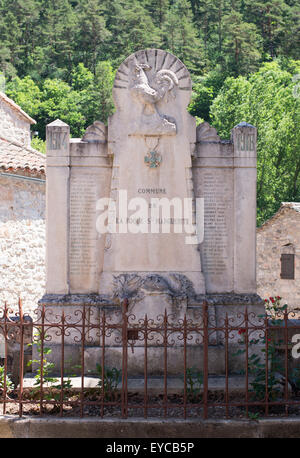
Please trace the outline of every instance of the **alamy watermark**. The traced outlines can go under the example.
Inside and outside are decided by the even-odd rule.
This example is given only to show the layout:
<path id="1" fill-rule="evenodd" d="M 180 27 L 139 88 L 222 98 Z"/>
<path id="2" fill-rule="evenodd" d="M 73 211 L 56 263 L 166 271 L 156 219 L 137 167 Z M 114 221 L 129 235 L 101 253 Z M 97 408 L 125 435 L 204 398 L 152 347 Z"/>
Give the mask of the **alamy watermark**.
<path id="1" fill-rule="evenodd" d="M 293 344 L 291 353 L 293 358 L 296 359 L 300 358 L 300 334 L 294 334 L 291 340 Z"/>
<path id="2" fill-rule="evenodd" d="M 171 199 L 164 197 L 158 198 L 153 196 L 150 201 L 142 197 L 135 197 L 128 200 L 128 195 L 127 190 L 119 190 L 117 199 L 105 197 L 98 200 L 96 206 L 96 210 L 101 212 L 96 221 L 96 227 L 99 234 L 104 234 L 108 233 L 115 234 L 120 234 L 131 233 L 136 234 L 141 233 L 145 234 L 172 233 L 178 234 L 182 233 L 186 233 L 185 240 L 185 244 L 198 244 L 203 242 L 204 236 L 204 198 L 183 198 L 175 197 Z"/>

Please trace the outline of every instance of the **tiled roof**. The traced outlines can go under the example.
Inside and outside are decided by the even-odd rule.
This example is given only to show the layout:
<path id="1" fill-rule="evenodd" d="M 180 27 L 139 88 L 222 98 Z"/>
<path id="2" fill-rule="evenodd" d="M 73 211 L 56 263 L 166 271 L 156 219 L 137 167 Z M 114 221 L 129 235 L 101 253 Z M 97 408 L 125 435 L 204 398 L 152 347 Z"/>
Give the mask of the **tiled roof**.
<path id="1" fill-rule="evenodd" d="M 290 208 L 297 211 L 298 212 L 300 212 L 300 202 L 283 202 L 282 201 L 280 209 L 281 208 L 285 207 L 286 208 Z"/>
<path id="2" fill-rule="evenodd" d="M 280 207 L 278 211 L 270 218 L 266 221 L 257 229 L 258 231 L 262 230 L 274 222 L 281 214 L 287 210 L 293 210 L 300 213 L 300 202 L 282 202 Z"/>
<path id="3" fill-rule="evenodd" d="M 11 141 L 0 137 L 0 168 L 9 169 L 15 170 L 20 169 L 41 173 L 45 173 L 45 169 L 46 159 L 45 155 L 29 147 L 25 147 L 19 143 L 15 141 Z"/>
<path id="4" fill-rule="evenodd" d="M 1 99 L 11 107 L 14 111 L 18 112 L 19 116 L 23 117 L 25 120 L 31 124 L 36 124 L 36 121 L 33 119 L 26 113 L 22 110 L 20 106 L 16 104 L 13 100 L 7 97 L 6 94 L 0 91 L 0 99 Z"/>

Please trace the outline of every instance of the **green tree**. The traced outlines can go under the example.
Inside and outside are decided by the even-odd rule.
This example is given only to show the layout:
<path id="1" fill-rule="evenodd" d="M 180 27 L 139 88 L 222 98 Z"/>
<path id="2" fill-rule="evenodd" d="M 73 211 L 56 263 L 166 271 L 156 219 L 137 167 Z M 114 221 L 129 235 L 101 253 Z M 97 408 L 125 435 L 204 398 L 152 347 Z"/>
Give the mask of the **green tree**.
<path id="1" fill-rule="evenodd" d="M 197 37 L 197 33 L 192 21 L 192 13 L 190 5 L 187 0 L 175 0 L 168 12 L 162 30 L 163 47 L 174 54 L 182 60 L 189 69 L 195 73 L 199 73 L 203 64 L 203 53 L 201 40 Z"/>
<path id="2" fill-rule="evenodd" d="M 7 95 L 17 103 L 27 113 L 32 117 L 35 118 L 39 116 L 41 101 L 41 92 L 37 84 L 28 76 L 22 79 L 18 77 L 13 78 L 6 86 L 6 91 Z"/>
<path id="3" fill-rule="evenodd" d="M 194 85 L 193 88 L 192 98 L 188 110 L 191 115 L 196 117 L 204 121 L 209 121 L 209 117 L 210 107 L 213 100 L 213 89 L 204 85 L 201 81 L 200 83 Z"/>
<path id="4" fill-rule="evenodd" d="M 6 11 L 6 2 L 1 5 L 0 3 L 0 48 L 1 70 L 8 76 L 15 74 L 15 72 L 19 63 L 19 44 L 21 32 L 20 28 L 18 24 L 17 19 L 12 11 Z"/>
<path id="5" fill-rule="evenodd" d="M 162 48 L 175 54 L 185 63 L 191 72 L 194 83 L 192 101 L 188 110 L 196 117 L 208 120 L 212 117 L 210 108 L 227 76 L 248 76 L 257 71 L 263 60 L 279 59 L 281 70 L 291 73 L 291 58 L 297 58 L 299 38 L 299 0 L 86 0 L 0 0 L 0 70 L 5 76 L 11 96 L 38 121 L 38 129 L 44 137 L 45 124 L 58 115 L 71 124 L 72 135 L 80 135 L 84 128 L 98 118 L 105 122 L 113 110 L 111 90 L 115 70 L 128 55 L 142 48 Z M 233 121 L 234 106 L 220 128 L 226 130 L 227 123 Z M 227 88 L 238 100 L 240 95 L 234 93 L 234 84 L 241 84 L 245 80 L 241 79 Z"/>
<path id="6" fill-rule="evenodd" d="M 42 140 L 42 139 L 37 136 L 34 136 L 31 141 L 31 147 L 44 154 L 46 154 L 46 142 Z"/>
<path id="7" fill-rule="evenodd" d="M 70 125 L 70 129 L 72 136 L 81 137 L 84 131 L 85 123 L 85 119 L 80 110 L 80 94 L 66 83 L 57 79 L 46 79 L 42 86 L 41 101 L 38 119 L 37 117 L 38 130 L 42 139 L 45 139 L 45 126 L 49 123 L 58 118 Z"/>
<path id="8" fill-rule="evenodd" d="M 38 0 L 11 0 L 7 1 L 9 8 L 7 15 L 7 20 L 10 25 L 10 31 L 14 28 L 15 40 L 14 51 L 17 57 L 16 66 L 19 76 L 25 76 L 32 68 L 34 64 L 32 60 L 32 51 L 37 42 L 40 31 L 39 21 L 40 17 L 40 8 Z M 10 12 L 13 12 L 14 21 L 11 21 L 11 16 Z"/>
<path id="9" fill-rule="evenodd" d="M 114 69 L 131 53 L 142 48 L 157 47 L 169 50 L 179 56 L 194 74 L 202 75 L 220 65 L 224 73 L 236 76 L 255 71 L 260 60 L 268 60 L 276 57 L 297 58 L 297 44 L 299 44 L 299 0 L 113 0 L 0 0 L 0 65 L 9 80 L 17 74 L 21 78 L 29 76 L 39 83 L 46 78 L 57 78 L 70 83 L 73 70 L 81 62 L 95 74 L 97 63 L 101 61 L 109 61 Z"/>
<path id="10" fill-rule="evenodd" d="M 214 99 L 218 94 L 221 89 L 226 78 L 226 73 L 222 69 L 221 65 L 216 65 L 215 69 L 210 71 L 204 76 L 192 75 L 193 82 L 194 82 L 191 102 L 188 108 L 189 112 L 194 116 L 205 121 L 210 122 L 210 108 L 212 103 Z"/>
<path id="11" fill-rule="evenodd" d="M 278 62 L 274 61 L 263 65 L 259 70 L 247 79 L 243 77 L 233 78 L 228 78 L 219 94 L 214 101 L 211 108 L 211 115 L 213 123 L 222 137 L 229 138 L 231 128 L 241 121 L 247 121 L 256 126 L 258 130 L 258 142 L 257 146 L 258 164 L 257 194 L 258 212 L 258 224 L 262 223 L 278 209 L 282 201 L 300 200 L 300 135 L 298 126 L 300 122 L 300 99 L 296 97 L 293 75 L 300 72 L 299 63 L 295 62 L 290 72 L 281 68 Z"/>
<path id="12" fill-rule="evenodd" d="M 170 6 L 170 0 L 148 0 L 145 4 L 146 9 L 148 10 L 151 15 L 154 25 L 160 29 L 161 29 L 166 18 L 168 10 Z"/>
<path id="13" fill-rule="evenodd" d="M 247 106 L 248 94 L 250 92 L 251 84 L 245 77 L 241 76 L 236 78 L 232 77 L 227 78 L 218 96 L 214 100 L 211 106 L 210 115 L 214 126 L 217 129 L 218 133 L 222 138 L 229 139 L 231 129 L 237 124 L 242 121 L 247 121 L 244 117 L 245 113 L 245 106 Z"/>
<path id="14" fill-rule="evenodd" d="M 191 0 L 192 9 L 194 13 L 194 22 L 196 29 L 197 27 L 199 37 L 203 40 L 204 46 L 204 57 L 207 68 L 213 68 L 215 64 L 222 63 L 223 61 L 223 17 L 230 12 L 232 7 L 230 0 Z"/>
<path id="15" fill-rule="evenodd" d="M 265 51 L 270 54 L 271 57 L 275 57 L 277 49 L 284 31 L 285 16 L 288 14 L 289 7 L 284 0 L 244 0 L 244 11 L 245 19 L 257 25 L 260 30 L 264 45 Z"/>
<path id="16" fill-rule="evenodd" d="M 113 113 L 114 107 L 112 96 L 112 88 L 115 74 L 110 63 L 104 61 L 97 64 L 94 76 L 81 62 L 72 73 L 72 87 L 78 92 L 80 99 L 79 108 L 85 119 L 85 128 L 96 120 L 99 120 L 106 123 L 109 116 Z"/>
<path id="17" fill-rule="evenodd" d="M 257 69 L 259 61 L 261 57 L 260 46 L 260 39 L 255 25 L 244 22 L 240 13 L 234 11 L 224 17 L 224 45 L 226 68 L 233 74 L 237 75 L 242 74 L 246 74 Z"/>
<path id="18" fill-rule="evenodd" d="M 80 27 L 78 33 L 77 39 L 80 44 L 77 54 L 79 58 L 84 64 L 87 67 L 94 73 L 96 72 L 96 67 L 98 59 L 104 57 L 103 48 L 104 43 L 108 40 L 111 34 L 106 28 L 105 19 L 103 15 L 103 8 L 101 4 L 98 0 L 83 0 L 78 5 L 77 12 L 78 12 Z"/>
<path id="19" fill-rule="evenodd" d="M 14 77 L 16 74 L 16 70 L 12 63 L 11 62 L 11 54 L 10 50 L 5 44 L 5 43 L 0 44 L 0 70 L 2 74 L 9 78 L 10 77 Z"/>
<path id="20" fill-rule="evenodd" d="M 104 16 L 106 20 L 106 26 L 111 33 L 111 37 L 105 48 L 105 56 L 111 60 L 115 69 L 130 54 L 140 49 L 160 47 L 161 42 L 159 29 L 155 26 L 151 17 L 142 2 L 135 0 L 115 0 L 112 2 L 109 0 L 103 0 L 103 6 Z"/>
<path id="21" fill-rule="evenodd" d="M 78 91 L 82 91 L 89 90 L 93 87 L 94 77 L 93 73 L 82 63 L 80 63 L 73 69 L 71 77 L 71 83 L 74 90 Z"/>
<path id="22" fill-rule="evenodd" d="M 299 58 L 300 38 L 299 29 L 300 31 L 300 21 L 299 6 L 297 2 L 292 1 L 287 10 L 284 20 L 283 30 L 281 34 L 281 39 L 277 49 L 277 55 L 280 56 L 295 58 L 295 59 Z"/>
<path id="23" fill-rule="evenodd" d="M 112 90 L 115 74 L 115 72 L 112 67 L 110 62 L 104 62 L 97 63 L 95 78 L 95 96 L 94 100 L 96 104 L 95 117 L 94 116 L 93 121 L 96 119 L 102 121 L 106 124 L 109 116 L 113 113 L 114 109 L 114 105 L 112 97 Z"/>
<path id="24" fill-rule="evenodd" d="M 75 10 L 69 0 L 40 0 L 42 9 L 41 14 L 43 17 L 43 23 L 44 27 L 41 27 L 40 41 L 42 45 L 40 50 L 42 59 L 46 57 L 47 65 L 43 67 L 41 74 L 42 78 L 48 77 L 68 80 L 70 76 L 74 62 L 74 45 L 77 44 L 76 39 L 78 20 Z"/>

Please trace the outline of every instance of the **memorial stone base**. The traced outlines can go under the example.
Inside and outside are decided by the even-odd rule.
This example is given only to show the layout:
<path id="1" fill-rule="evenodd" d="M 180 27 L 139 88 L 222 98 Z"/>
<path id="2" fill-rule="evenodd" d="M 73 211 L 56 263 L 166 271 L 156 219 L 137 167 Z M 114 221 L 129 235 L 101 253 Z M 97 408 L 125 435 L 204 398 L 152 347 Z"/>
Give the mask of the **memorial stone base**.
<path id="1" fill-rule="evenodd" d="M 144 331 L 145 315 L 150 326 L 157 325 L 162 331 L 148 333 L 147 350 L 147 370 L 149 376 L 162 376 L 164 372 L 164 361 L 165 353 L 163 336 L 165 309 L 168 322 L 167 368 L 169 376 L 182 375 L 184 371 L 184 345 L 183 341 L 184 317 L 186 316 L 187 327 L 198 326 L 202 330 L 198 332 L 189 331 L 187 335 L 186 348 L 187 367 L 193 367 L 203 371 L 203 301 L 207 301 L 208 332 L 208 370 L 210 375 L 225 375 L 225 318 L 227 314 L 229 328 L 228 341 L 228 369 L 230 374 L 239 374 L 245 367 L 245 355 L 234 356 L 236 352 L 241 346 L 241 337 L 238 330 L 245 328 L 245 313 L 247 309 L 249 327 L 259 324 L 264 313 L 264 302 L 256 295 L 234 295 L 230 294 L 216 295 L 203 295 L 192 302 L 187 299 L 178 301 L 161 294 L 149 296 L 129 305 L 127 313 L 127 353 L 128 375 L 134 377 L 144 375 L 145 353 Z M 64 341 L 65 372 L 80 374 L 80 366 L 82 362 L 82 352 L 84 352 L 84 371 L 86 375 L 99 375 L 96 365 L 102 365 L 103 335 L 102 321 L 104 313 L 107 329 L 104 343 L 105 349 L 105 368 L 122 368 L 124 321 L 121 304 L 110 304 L 99 295 L 46 295 L 40 302 L 39 308 L 45 307 L 45 323 L 60 323 L 64 311 L 66 327 Z M 55 328 L 49 328 L 47 346 L 52 350 L 47 359 L 55 364 L 53 372 L 58 375 L 61 367 L 62 343 L 61 333 Z M 82 328 L 76 327 L 76 323 L 81 325 L 85 316 L 85 329 L 84 344 L 82 340 Z M 118 330 L 112 330 L 111 325 L 119 325 Z M 152 313 L 148 313 L 150 301 Z M 249 347 L 249 357 L 253 350 Z M 137 326 L 141 331 L 135 332 Z M 257 337 L 253 332 L 251 338 Z"/>

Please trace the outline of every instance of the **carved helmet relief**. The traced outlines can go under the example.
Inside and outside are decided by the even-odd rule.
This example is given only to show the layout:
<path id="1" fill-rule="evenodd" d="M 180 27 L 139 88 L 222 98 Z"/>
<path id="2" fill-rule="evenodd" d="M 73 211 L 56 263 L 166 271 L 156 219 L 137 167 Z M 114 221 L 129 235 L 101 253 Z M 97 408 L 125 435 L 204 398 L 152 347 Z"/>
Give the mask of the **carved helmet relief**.
<path id="1" fill-rule="evenodd" d="M 114 84 L 115 98 L 118 97 L 119 90 L 127 90 L 130 98 L 135 103 L 134 117 L 130 122 L 129 135 L 147 135 L 151 136 L 172 135 L 176 135 L 177 129 L 176 119 L 169 114 L 170 106 L 175 100 L 179 90 L 191 90 L 191 83 L 189 74 L 186 68 L 181 61 L 171 54 L 162 50 L 150 49 L 137 52 L 129 57 L 122 63 L 117 72 Z"/>

